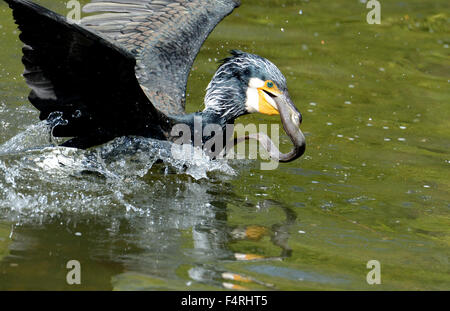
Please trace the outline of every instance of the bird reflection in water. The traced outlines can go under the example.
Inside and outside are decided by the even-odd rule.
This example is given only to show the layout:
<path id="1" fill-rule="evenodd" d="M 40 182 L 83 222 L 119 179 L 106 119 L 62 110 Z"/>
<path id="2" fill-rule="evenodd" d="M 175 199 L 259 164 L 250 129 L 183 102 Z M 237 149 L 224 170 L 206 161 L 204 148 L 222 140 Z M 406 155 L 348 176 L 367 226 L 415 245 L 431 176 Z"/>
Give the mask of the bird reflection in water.
<path id="1" fill-rule="evenodd" d="M 83 212 L 81 205 L 69 212 L 49 217 L 47 212 L 22 215 L 18 221 L 14 214 L 10 214 L 11 236 L 10 254 L 0 262 L 0 268 L 10 289 L 36 289 L 36 283 L 43 289 L 70 289 L 65 283 L 65 262 L 74 259 L 80 261 L 83 270 L 82 289 L 114 288 L 122 290 L 203 288 L 209 286 L 240 290 L 256 288 L 276 289 L 273 285 L 261 281 L 253 277 L 226 267 L 239 261 L 252 262 L 279 261 L 291 256 L 292 251 L 288 244 L 290 228 L 296 223 L 296 214 L 289 208 L 275 201 L 265 200 L 258 203 L 264 210 L 281 209 L 285 217 L 279 223 L 271 225 L 254 223 L 243 224 L 243 220 L 239 221 L 240 225 L 230 224 L 230 218 L 234 217 L 230 206 L 258 215 L 254 205 L 248 203 L 234 193 L 230 184 L 207 182 L 202 183 L 181 181 L 178 175 L 177 177 L 164 183 L 153 183 L 150 203 L 148 198 L 133 198 L 133 204 L 138 211 L 132 212 L 99 210 L 96 216 Z M 267 255 L 266 249 L 268 241 L 279 250 L 279 254 Z M 254 251 L 246 253 L 245 248 L 238 246 L 242 242 L 249 243 Z M 222 195 L 218 197 L 214 192 L 220 188 Z M 156 279 L 163 284 L 155 284 L 151 281 Z M 24 281 L 33 278 L 33 283 Z"/>

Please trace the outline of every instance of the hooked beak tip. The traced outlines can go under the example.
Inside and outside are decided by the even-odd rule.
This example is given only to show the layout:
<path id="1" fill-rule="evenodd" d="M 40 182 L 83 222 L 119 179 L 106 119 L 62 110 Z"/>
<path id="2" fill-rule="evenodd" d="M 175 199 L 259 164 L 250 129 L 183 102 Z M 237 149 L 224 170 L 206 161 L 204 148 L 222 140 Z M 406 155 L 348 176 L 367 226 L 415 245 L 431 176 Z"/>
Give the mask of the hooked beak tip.
<path id="1" fill-rule="evenodd" d="M 300 157 L 304 154 L 306 145 L 305 138 L 299 127 L 302 122 L 302 115 L 297 109 L 288 95 L 285 95 L 274 98 L 280 113 L 282 123 L 286 133 L 290 138 L 294 146 L 290 153 L 286 154 L 280 155 L 280 162 L 289 162 L 294 160 Z"/>

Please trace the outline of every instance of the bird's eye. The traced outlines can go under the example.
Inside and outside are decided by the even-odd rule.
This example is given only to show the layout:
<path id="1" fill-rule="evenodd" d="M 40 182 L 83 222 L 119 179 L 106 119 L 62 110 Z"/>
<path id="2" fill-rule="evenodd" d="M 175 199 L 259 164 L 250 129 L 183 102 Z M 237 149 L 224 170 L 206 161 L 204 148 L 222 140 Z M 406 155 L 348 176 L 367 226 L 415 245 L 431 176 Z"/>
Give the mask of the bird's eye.
<path id="1" fill-rule="evenodd" d="M 270 82 L 266 82 L 268 83 L 266 84 L 268 88 L 272 88 L 274 86 L 273 82 L 269 81 Z"/>

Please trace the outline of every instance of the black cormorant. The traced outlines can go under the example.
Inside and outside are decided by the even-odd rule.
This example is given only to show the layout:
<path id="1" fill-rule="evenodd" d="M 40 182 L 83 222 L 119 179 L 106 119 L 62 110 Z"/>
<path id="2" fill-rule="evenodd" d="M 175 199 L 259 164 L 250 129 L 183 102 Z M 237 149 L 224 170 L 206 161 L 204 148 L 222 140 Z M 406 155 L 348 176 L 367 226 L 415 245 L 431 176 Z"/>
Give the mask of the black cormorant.
<path id="1" fill-rule="evenodd" d="M 29 100 L 40 112 L 40 120 L 50 120 L 55 113 L 59 113 L 64 122 L 55 123 L 52 134 L 56 137 L 69 138 L 62 146 L 84 149 L 105 143 L 117 137 L 126 136 L 141 136 L 173 141 L 177 138 L 171 131 L 176 124 L 185 124 L 194 131 L 195 117 L 201 117 L 201 125 L 218 124 L 224 131 L 227 124 L 233 124 L 236 118 L 249 113 L 280 114 L 282 123 L 294 146 L 290 153 L 284 154 L 278 151 L 267 136 L 262 134 L 253 134 L 237 140 L 259 139 L 268 150 L 272 147 L 271 157 L 283 162 L 291 161 L 301 156 L 305 149 L 305 139 L 299 128 L 301 116 L 289 97 L 285 78 L 278 68 L 265 58 L 240 51 L 232 51 L 232 55 L 224 60 L 213 77 L 207 89 L 204 110 L 193 114 L 185 114 L 185 93 L 188 76 L 194 60 L 207 36 L 221 20 L 240 4 L 240 0 L 93 0 L 82 8 L 84 12 L 97 14 L 85 17 L 78 23 L 72 21 L 28 0 L 5 0 L 13 10 L 13 14 L 20 31 L 20 38 L 24 45 L 23 49 L 24 77 L 31 90 Z"/>

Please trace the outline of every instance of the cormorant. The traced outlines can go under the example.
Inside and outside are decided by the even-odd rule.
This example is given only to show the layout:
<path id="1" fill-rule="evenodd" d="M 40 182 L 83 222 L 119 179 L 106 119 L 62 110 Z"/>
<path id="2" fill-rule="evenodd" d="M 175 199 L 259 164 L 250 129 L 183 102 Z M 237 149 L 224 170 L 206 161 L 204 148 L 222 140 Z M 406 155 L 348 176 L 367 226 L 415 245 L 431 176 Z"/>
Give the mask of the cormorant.
<path id="1" fill-rule="evenodd" d="M 245 114 L 258 112 L 270 115 L 280 114 L 283 126 L 295 147 L 286 155 L 277 150 L 267 135 L 253 134 L 236 140 L 257 139 L 267 148 L 271 150 L 271 157 L 283 162 L 291 161 L 301 156 L 305 149 L 305 139 L 299 128 L 301 116 L 289 97 L 285 77 L 273 63 L 259 56 L 235 50 L 222 62 L 207 88 L 203 111 L 191 114 L 185 114 L 185 95 L 188 76 L 192 65 L 203 43 L 218 23 L 240 5 L 240 0 L 93 0 L 82 8 L 84 12 L 97 14 L 85 17 L 77 23 L 70 20 L 28 0 L 5 0 L 11 8 L 20 32 L 20 39 L 24 44 L 23 51 L 24 77 L 31 90 L 29 100 L 40 112 L 40 119 L 50 121 L 56 112 L 65 120 L 54 125 L 52 134 L 56 137 L 68 137 L 62 146 L 84 149 L 105 143 L 117 137 L 128 136 L 141 136 L 173 141 L 177 138 L 171 131 L 176 124 L 185 124 L 194 132 L 195 119 L 201 117 L 201 125 L 218 124 L 224 131 L 227 124 L 234 124 L 235 119 Z M 200 140 L 205 145 L 205 137 Z"/>

